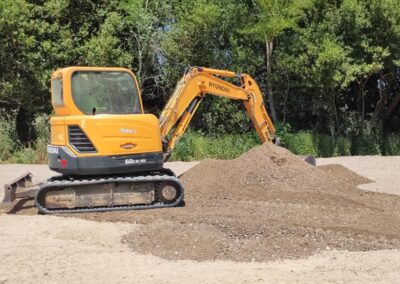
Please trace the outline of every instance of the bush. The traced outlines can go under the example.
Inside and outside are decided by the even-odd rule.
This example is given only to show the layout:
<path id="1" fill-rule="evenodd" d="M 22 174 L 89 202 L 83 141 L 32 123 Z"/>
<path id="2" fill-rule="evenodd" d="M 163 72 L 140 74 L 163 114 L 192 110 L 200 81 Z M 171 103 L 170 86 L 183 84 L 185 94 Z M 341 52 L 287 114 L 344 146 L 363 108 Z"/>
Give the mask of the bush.
<path id="1" fill-rule="evenodd" d="M 28 148 L 23 148 L 13 153 L 13 155 L 11 159 L 9 159 L 9 162 L 13 163 L 30 164 L 36 163 L 37 157 L 35 149 L 34 149 L 31 147 L 26 147 Z"/>
<path id="2" fill-rule="evenodd" d="M 345 119 L 345 134 L 347 137 L 351 137 L 351 155 L 379 155 L 383 153 L 382 148 L 383 134 L 383 127 L 382 122 L 377 121 L 373 119 L 371 115 L 366 116 L 363 120 L 356 112 L 349 112 Z"/>
<path id="3" fill-rule="evenodd" d="M 171 161 L 179 160 L 184 161 L 202 160 L 207 158 L 220 159 L 232 159 L 237 157 L 255 146 L 260 144 L 257 134 L 253 132 L 246 134 L 230 134 L 214 136 L 206 136 L 198 132 L 188 132 L 182 138 L 172 153 Z M 302 131 L 297 133 L 281 132 L 279 136 L 281 140 L 281 145 L 297 155 L 313 155 L 317 157 L 322 157 L 343 156 L 350 155 L 350 148 L 351 144 L 350 139 L 343 137 L 334 137 L 323 134 L 316 134 L 309 131 Z"/>
<path id="4" fill-rule="evenodd" d="M 386 138 L 384 144 L 384 154 L 387 155 L 400 155 L 400 135 L 398 134 L 389 134 Z"/>
<path id="5" fill-rule="evenodd" d="M 285 126 L 283 129 L 279 129 L 278 135 L 281 140 L 281 145 L 289 150 L 293 153 L 297 155 L 312 155 L 318 157 L 346 156 L 351 155 L 351 142 L 349 138 L 343 137 L 334 137 L 330 135 L 314 133 L 310 131 L 302 131 L 295 133 L 290 132 L 290 127 Z"/>
<path id="6" fill-rule="evenodd" d="M 277 125 L 278 135 L 281 140 L 281 145 L 297 155 L 313 155 L 317 157 L 325 157 L 355 155 L 369 155 L 373 154 L 400 155 L 400 134 L 390 134 L 384 140 L 377 130 L 372 132 L 372 128 L 367 127 L 363 134 L 359 133 L 351 138 L 343 137 L 335 137 L 325 134 L 320 134 L 309 131 L 292 132 L 288 124 Z M 219 159 L 233 159 L 252 148 L 260 143 L 255 131 L 243 134 L 232 134 L 206 135 L 200 132 L 188 131 L 182 138 L 173 151 L 171 161 L 179 160 L 184 161 L 200 160 L 208 158 Z M 36 116 L 33 125 L 38 139 L 24 148 L 19 144 L 15 133 L 15 120 L 11 115 L 7 116 L 3 114 L 0 118 L 0 161 L 16 163 L 47 163 L 47 145 L 50 139 L 49 114 L 40 114 Z"/>
<path id="7" fill-rule="evenodd" d="M 6 115 L 4 116 L 0 116 L 0 161 L 8 160 L 12 155 L 12 154 L 16 147 L 15 126 L 15 119 L 10 115 Z"/>
<path id="8" fill-rule="evenodd" d="M 297 155 L 312 155 L 317 156 L 317 152 L 318 153 L 315 141 L 315 135 L 308 131 L 303 131 L 296 133 L 285 133 L 280 137 L 281 141 L 281 145 L 288 149 L 293 153 Z"/>
<path id="9" fill-rule="evenodd" d="M 199 132 L 190 131 L 184 135 L 174 150 L 171 157 L 171 161 L 179 160 L 184 161 L 202 160 L 207 158 L 220 159 L 232 159 L 237 157 L 255 146 L 260 144 L 257 134 L 253 132 L 245 134 L 229 134 L 213 136 L 207 136 Z M 310 131 L 303 131 L 296 133 L 290 133 L 286 127 L 286 131 L 281 131 L 278 135 L 281 140 L 281 145 L 297 155 L 312 155 L 319 157 L 345 156 L 350 154 L 351 143 L 350 139 L 343 137 L 334 137 L 323 134 L 317 134 Z"/>
<path id="10" fill-rule="evenodd" d="M 179 160 L 184 161 L 200 160 L 208 158 L 219 159 L 233 159 L 252 148 L 256 145 L 260 144 L 257 136 L 255 133 L 239 134 L 231 134 L 212 136 L 206 136 L 202 133 L 189 131 L 182 138 L 176 146 L 173 152 L 170 160 L 173 161 Z"/>
<path id="11" fill-rule="evenodd" d="M 351 141 L 349 138 L 343 137 L 337 137 L 335 145 L 335 150 L 333 156 L 350 156 L 351 154 Z"/>
<path id="12" fill-rule="evenodd" d="M 35 119 L 33 125 L 37 136 L 37 140 L 34 144 L 34 148 L 36 153 L 35 158 L 35 163 L 46 163 L 47 161 L 47 144 L 49 143 L 50 139 L 50 125 L 49 121 L 50 119 L 50 115 L 44 114 L 40 114 L 35 117 Z"/>
<path id="13" fill-rule="evenodd" d="M 377 139 L 377 138 L 373 136 L 368 136 L 367 135 L 363 136 L 353 137 L 352 140 L 351 154 L 354 155 L 381 155 L 382 153 L 380 142 L 383 139 Z"/>
<path id="14" fill-rule="evenodd" d="M 0 162 L 23 163 L 47 163 L 47 145 L 50 138 L 49 115 L 45 114 L 38 114 L 35 118 L 33 125 L 37 137 L 36 141 L 29 143 L 28 146 L 24 146 L 19 143 L 15 133 L 15 119 L 11 116 L 3 116 L 0 120 Z"/>

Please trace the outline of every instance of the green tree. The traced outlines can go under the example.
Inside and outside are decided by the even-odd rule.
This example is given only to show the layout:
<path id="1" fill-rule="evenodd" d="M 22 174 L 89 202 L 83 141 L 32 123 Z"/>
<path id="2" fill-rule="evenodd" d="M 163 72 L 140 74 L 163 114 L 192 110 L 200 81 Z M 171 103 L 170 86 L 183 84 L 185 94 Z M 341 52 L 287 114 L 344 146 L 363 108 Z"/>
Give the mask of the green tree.
<path id="1" fill-rule="evenodd" d="M 366 86 L 371 77 L 375 74 L 384 69 L 384 64 L 385 60 L 390 54 L 388 48 L 383 44 L 374 40 L 376 33 L 383 32 L 375 24 L 380 24 L 374 22 L 372 15 L 374 13 L 373 9 L 381 9 L 382 6 L 370 5 L 378 1 L 369 1 L 345 0 L 337 12 L 337 17 L 332 23 L 336 33 L 350 51 L 351 63 L 348 65 L 345 84 L 352 82 L 356 82 L 358 87 L 358 93 L 359 103 L 358 107 L 362 120 L 364 120 L 366 111 L 365 106 Z"/>
<path id="2" fill-rule="evenodd" d="M 105 21 L 101 26 L 97 35 L 92 37 L 82 45 L 81 52 L 84 59 L 84 63 L 88 65 L 105 66 L 124 66 L 131 67 L 130 64 L 132 61 L 132 55 L 128 52 L 121 49 L 118 34 L 123 29 L 123 24 L 121 16 L 115 12 L 111 12 L 107 17 Z"/>
<path id="3" fill-rule="evenodd" d="M 244 32 L 255 36 L 255 38 L 265 44 L 265 58 L 267 73 L 267 88 L 271 114 L 274 121 L 277 122 L 278 118 L 275 106 L 272 82 L 272 71 L 274 43 L 277 37 L 281 35 L 286 29 L 295 29 L 297 26 L 299 21 L 304 14 L 304 9 L 310 5 L 310 1 L 302 0 L 257 0 L 257 22 L 248 27 Z"/>

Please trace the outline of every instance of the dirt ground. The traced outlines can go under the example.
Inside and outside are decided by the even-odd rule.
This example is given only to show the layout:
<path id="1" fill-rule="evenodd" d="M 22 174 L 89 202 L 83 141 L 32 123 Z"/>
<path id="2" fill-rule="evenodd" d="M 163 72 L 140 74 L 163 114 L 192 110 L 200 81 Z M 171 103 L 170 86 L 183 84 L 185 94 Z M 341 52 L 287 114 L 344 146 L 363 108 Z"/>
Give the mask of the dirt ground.
<path id="1" fill-rule="evenodd" d="M 358 190 L 352 187 L 356 184 L 377 181 L 357 186 L 361 188 L 368 186 L 376 191 L 400 194 L 399 180 L 399 157 L 359 157 L 319 159 L 318 164 L 340 164 L 352 169 L 356 174 L 338 165 L 330 165 L 320 169 L 301 171 L 294 162 L 277 155 L 271 168 L 263 168 L 258 172 L 248 167 L 243 169 L 245 179 L 234 179 L 226 169 L 223 177 L 216 175 L 219 161 L 207 161 L 192 169 L 181 178 L 187 187 L 186 207 L 166 211 L 95 214 L 69 217 L 42 216 L 0 215 L 0 260 L 0 283 L 33 282 L 90 282 L 181 283 L 222 283 L 309 282 L 311 278 L 315 282 L 373 282 L 380 281 L 396 283 L 400 278 L 400 252 L 394 248 L 398 248 L 399 230 L 399 214 L 398 197 Z M 0 165 L 0 183 L 8 182 L 10 175 L 23 173 L 30 165 Z M 299 178 L 299 170 L 305 185 L 314 182 L 314 191 L 291 183 Z M 232 191 L 232 179 L 248 192 L 247 198 L 240 190 Z M 46 177 L 46 167 L 36 167 L 36 176 Z M 222 185 L 212 195 L 208 188 L 218 182 Z M 200 174 L 208 177 L 197 184 L 192 181 Z M 215 196 L 224 200 L 223 215 Z M 328 188 L 323 185 L 335 184 L 328 195 L 324 196 Z M 243 164 L 243 160 L 239 163 L 231 162 L 230 169 Z M 259 158 L 254 165 L 258 169 L 263 162 Z M 197 239 L 201 246 L 197 249 L 193 241 Z M 274 182 L 272 190 L 268 190 L 270 183 Z M 203 204 L 197 201 L 204 199 L 208 202 Z M 380 171 L 386 179 L 380 179 Z M 263 175 L 263 171 L 268 171 L 269 175 Z M 250 182 L 258 177 L 257 182 Z M 281 195 L 286 192 L 285 199 Z"/>
<path id="2" fill-rule="evenodd" d="M 371 191 L 392 194 L 399 194 L 400 186 L 396 179 L 400 172 L 400 156 L 357 156 L 353 157 L 341 157 L 318 159 L 318 165 L 333 164 L 340 164 L 349 169 L 359 173 L 364 176 L 376 182 L 358 186 L 359 188 Z"/>

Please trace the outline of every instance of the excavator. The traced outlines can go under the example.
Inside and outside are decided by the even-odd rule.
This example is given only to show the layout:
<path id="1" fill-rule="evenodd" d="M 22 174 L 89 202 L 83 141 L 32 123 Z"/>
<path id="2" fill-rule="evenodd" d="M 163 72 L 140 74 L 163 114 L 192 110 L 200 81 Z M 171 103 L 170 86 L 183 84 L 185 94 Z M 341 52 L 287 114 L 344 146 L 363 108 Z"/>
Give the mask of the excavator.
<path id="1" fill-rule="evenodd" d="M 252 77 L 247 74 L 239 74 L 229 71 L 198 67 L 190 67 L 178 82 L 172 95 L 158 118 L 154 115 L 144 113 L 141 96 L 136 77 L 129 69 L 104 67 L 68 67 L 54 71 L 51 78 L 51 97 L 55 115 L 50 119 L 51 141 L 47 147 L 49 168 L 59 174 L 39 184 L 32 184 L 32 174 L 28 173 L 5 185 L 5 193 L 3 203 L 10 203 L 29 198 L 33 199 L 39 212 L 44 214 L 84 212 L 94 212 L 172 207 L 182 205 L 184 197 L 184 187 L 172 171 L 163 167 L 164 162 L 168 159 L 175 146 L 186 130 L 198 107 L 207 95 L 219 96 L 242 102 L 245 109 L 262 143 L 266 142 L 273 143 L 275 138 L 275 128 L 266 110 L 260 88 Z"/>

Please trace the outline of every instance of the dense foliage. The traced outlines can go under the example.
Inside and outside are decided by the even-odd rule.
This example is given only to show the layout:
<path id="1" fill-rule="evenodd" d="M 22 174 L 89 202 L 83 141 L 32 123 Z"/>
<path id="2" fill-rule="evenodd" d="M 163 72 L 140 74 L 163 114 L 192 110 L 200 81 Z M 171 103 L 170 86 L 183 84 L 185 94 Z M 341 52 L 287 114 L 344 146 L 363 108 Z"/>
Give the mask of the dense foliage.
<path id="1" fill-rule="evenodd" d="M 0 124 L 4 147 L 18 140 L 21 144 L 32 143 L 42 134 L 35 132 L 34 123 L 38 113 L 51 113 L 49 79 L 54 69 L 71 65 L 125 66 L 134 70 L 140 82 L 146 110 L 158 114 L 173 90 L 175 84 L 188 66 L 206 66 L 249 73 L 256 78 L 266 95 L 266 102 L 270 113 L 279 127 L 288 138 L 289 132 L 307 131 L 327 136 L 331 142 L 343 139 L 349 143 L 349 154 L 385 153 L 383 145 L 387 143 L 397 151 L 399 146 L 396 136 L 400 129 L 400 7 L 396 0 L 185 0 L 1 0 L 0 4 L 0 97 L 1 121 L 12 121 Z M 213 135 L 247 132 L 251 129 L 238 103 L 216 98 L 208 98 L 199 110 L 191 128 Z"/>

